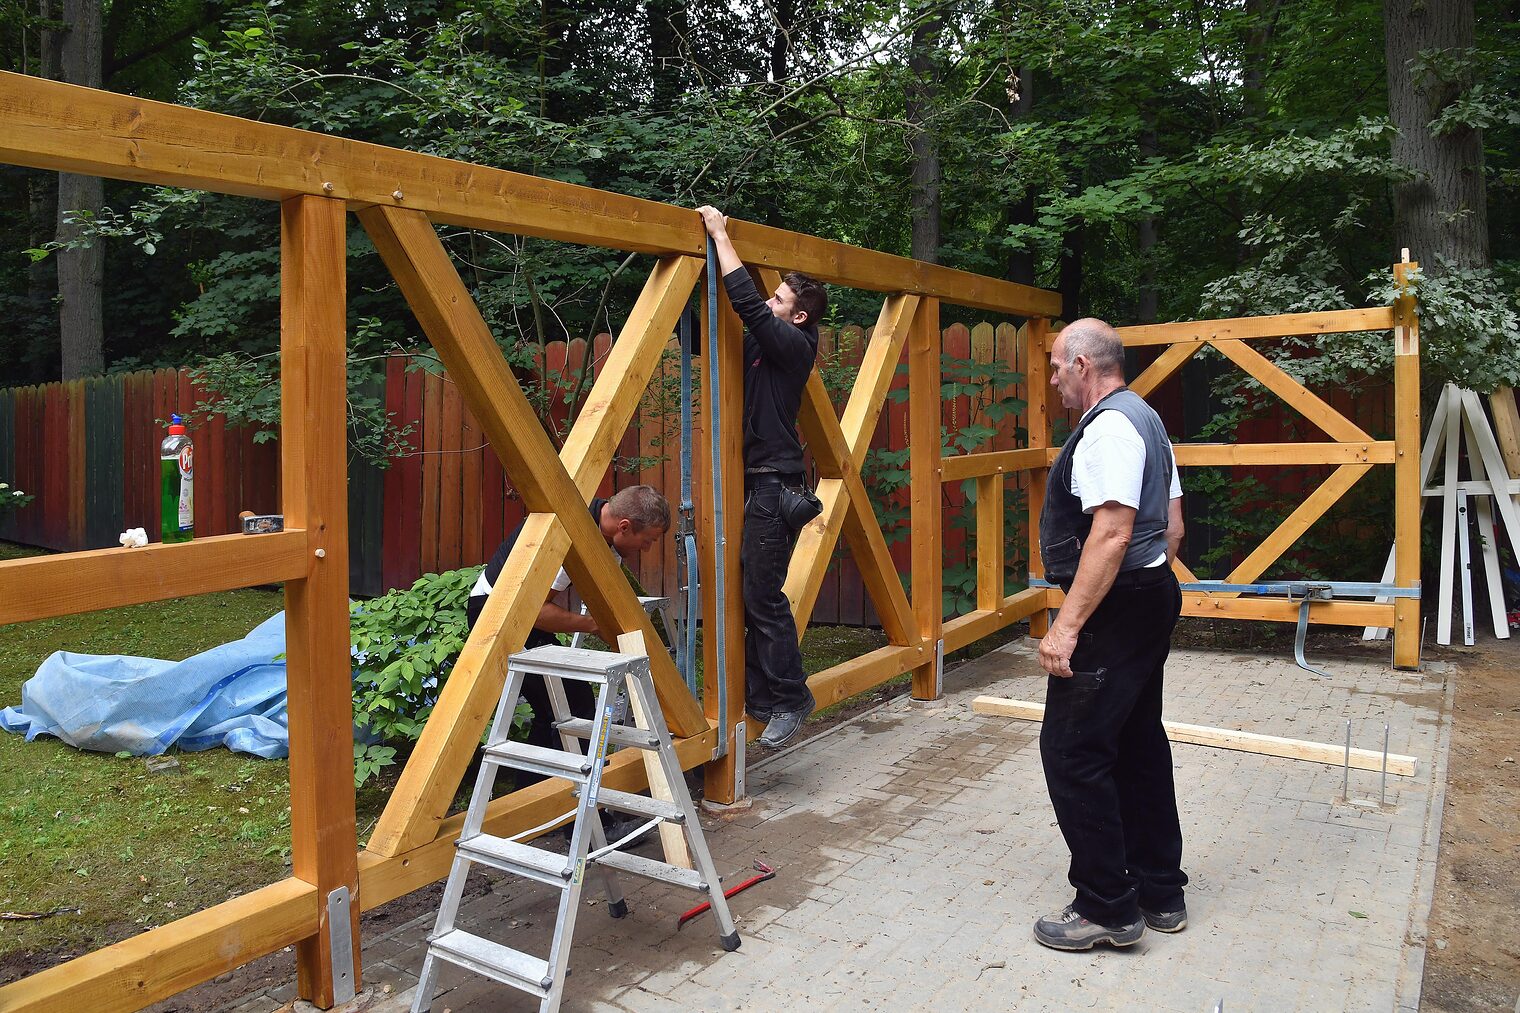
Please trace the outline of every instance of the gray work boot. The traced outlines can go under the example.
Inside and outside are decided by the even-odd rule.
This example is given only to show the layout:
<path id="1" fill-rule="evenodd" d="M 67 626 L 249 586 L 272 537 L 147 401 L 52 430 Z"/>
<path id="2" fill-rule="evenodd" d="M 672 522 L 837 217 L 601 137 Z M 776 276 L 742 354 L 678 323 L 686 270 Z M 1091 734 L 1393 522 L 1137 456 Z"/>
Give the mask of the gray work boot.
<path id="1" fill-rule="evenodd" d="M 1141 940 L 1147 924 L 1143 918 L 1130 924 L 1110 927 L 1091 922 L 1076 912 L 1069 904 L 1065 909 L 1039 919 L 1034 926 L 1034 936 L 1037 942 L 1054 949 L 1069 951 L 1083 951 L 1091 949 L 1095 943 L 1105 942 L 1117 947 L 1129 946 Z"/>
<path id="2" fill-rule="evenodd" d="M 777 711 L 772 714 L 765 731 L 758 739 L 760 744 L 772 748 L 779 747 L 794 737 L 808 717 L 816 707 L 816 701 L 809 692 L 807 703 L 801 711 Z"/>
<path id="3" fill-rule="evenodd" d="M 1187 927 L 1187 919 L 1185 907 L 1174 911 L 1160 912 L 1147 910 L 1142 907 L 1140 912 L 1147 927 L 1156 931 L 1167 933 L 1179 933 Z"/>

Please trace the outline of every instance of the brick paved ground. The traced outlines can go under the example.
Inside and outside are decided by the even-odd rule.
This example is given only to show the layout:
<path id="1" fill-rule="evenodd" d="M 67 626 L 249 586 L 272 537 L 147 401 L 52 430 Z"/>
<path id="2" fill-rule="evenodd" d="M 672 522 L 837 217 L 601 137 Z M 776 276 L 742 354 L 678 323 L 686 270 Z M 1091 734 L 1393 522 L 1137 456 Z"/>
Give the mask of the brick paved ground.
<path id="1" fill-rule="evenodd" d="M 1223 999 L 1227 1010 L 1399 1010 L 1417 1008 L 1449 730 L 1446 675 L 1393 673 L 1382 653 L 1323 659 L 1334 678 L 1319 680 L 1281 657 L 1178 651 L 1169 670 L 1168 719 L 1339 743 L 1349 717 L 1356 746 L 1381 749 L 1384 722 L 1391 724 L 1391 750 L 1420 758 L 1415 778 L 1389 777 L 1388 807 L 1378 809 L 1379 774 L 1351 771 L 1351 805 L 1341 802 L 1342 768 L 1188 745 L 1173 746 L 1187 849 L 1189 928 L 1178 936 L 1150 933 L 1134 949 L 1066 955 L 1042 948 L 1030 938 L 1031 921 L 1067 902 L 1066 855 L 1044 790 L 1035 724 L 973 714 L 969 701 L 979 693 L 1039 701 L 1045 688 L 1030 646 L 1014 644 L 948 674 L 945 707 L 923 710 L 900 698 L 750 769 L 754 809 L 705 824 L 721 871 L 735 883 L 755 858 L 778 868 L 779 876 L 732 901 L 744 942 L 738 953 L 723 954 L 707 918 L 677 933 L 675 916 L 697 900 L 673 888 L 628 882 L 631 916 L 614 923 L 597 895 L 581 913 L 565 1008 L 610 1010 L 853 1009 L 1003 1010 L 1142 1009 L 1201 1012 Z M 549 891 L 505 881 L 463 910 L 461 925 L 532 951 L 545 953 L 553 910 Z M 408 1008 L 431 915 L 366 944 L 366 981 L 375 991 L 367 1010 L 394 1013 Z M 446 966 L 433 1010 L 463 1013 L 537 1009 L 525 995 Z M 276 1010 L 279 998 L 261 994 L 237 1005 L 238 1013 Z"/>

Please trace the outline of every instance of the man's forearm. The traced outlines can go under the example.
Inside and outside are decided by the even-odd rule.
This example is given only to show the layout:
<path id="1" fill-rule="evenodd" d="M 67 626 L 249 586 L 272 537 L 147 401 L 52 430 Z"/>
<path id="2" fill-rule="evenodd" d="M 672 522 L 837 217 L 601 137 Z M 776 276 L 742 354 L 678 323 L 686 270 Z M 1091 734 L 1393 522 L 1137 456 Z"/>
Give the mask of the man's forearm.
<path id="1" fill-rule="evenodd" d="M 541 608 L 539 615 L 534 624 L 534 628 L 548 633 L 597 633 L 597 627 L 593 618 L 589 615 L 583 615 L 572 612 L 553 602 L 546 602 Z"/>
<path id="2" fill-rule="evenodd" d="M 1123 562 L 1128 547 L 1125 539 L 1093 537 L 1084 544 L 1071 588 L 1060 607 L 1058 622 L 1069 627 L 1073 633 L 1080 631 L 1111 588 Z"/>
<path id="3" fill-rule="evenodd" d="M 742 260 L 738 256 L 725 229 L 712 236 L 718 261 L 720 277 L 744 267 Z"/>

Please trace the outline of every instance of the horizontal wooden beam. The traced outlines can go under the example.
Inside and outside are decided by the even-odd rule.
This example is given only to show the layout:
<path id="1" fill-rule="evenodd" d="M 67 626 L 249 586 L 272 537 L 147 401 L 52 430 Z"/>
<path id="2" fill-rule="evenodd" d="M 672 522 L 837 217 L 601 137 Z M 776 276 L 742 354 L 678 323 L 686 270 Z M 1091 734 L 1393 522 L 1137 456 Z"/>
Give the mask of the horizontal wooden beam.
<path id="1" fill-rule="evenodd" d="M 1000 608 L 996 610 L 977 610 L 945 622 L 943 629 L 946 654 L 951 653 L 1025 618 L 1045 608 L 1048 597 L 1046 588 L 1030 588 L 1005 597 Z"/>
<path id="2" fill-rule="evenodd" d="M 100 1013 L 129 1013 L 146 1007 L 257 958 L 291 945 L 316 932 L 318 913 L 317 890 L 312 885 L 291 877 L 0 987 L 0 1009 L 8 1013 L 57 1013 L 72 1010 Z"/>
<path id="3" fill-rule="evenodd" d="M 1049 466 L 1059 454 L 1059 448 L 1025 448 L 1016 450 L 985 452 L 942 457 L 941 482 L 949 482 L 1002 473 L 1012 473 Z"/>
<path id="4" fill-rule="evenodd" d="M 648 253 L 704 254 L 707 236 L 694 210 L 500 169 L 10 73 L 0 74 L 0 163 L 279 200 L 302 194 L 347 200 L 355 210 L 374 205 L 422 211 L 440 223 Z M 1052 292 L 738 220 L 730 222 L 730 233 L 740 257 L 752 265 L 804 271 L 830 283 L 875 291 L 926 293 L 960 305 L 1022 315 L 1047 316 L 1059 313 L 1060 297 Z"/>
<path id="5" fill-rule="evenodd" d="M 1301 601 L 1275 597 L 1230 597 L 1224 592 L 1183 591 L 1182 616 L 1296 623 Z M 1333 600 L 1312 602 L 1310 613 L 1310 625 L 1365 626 L 1391 626 L 1395 603 Z M 1065 597 L 1060 588 L 1051 588 L 1047 590 L 1049 608 L 1058 608 Z"/>
<path id="6" fill-rule="evenodd" d="M 211 536 L 174 544 L 155 543 L 139 548 L 112 548 L 0 561 L 0 625 L 301 579 L 307 577 L 314 558 L 305 530 L 296 529 L 267 534 Z"/>
<path id="7" fill-rule="evenodd" d="M 1215 339 L 1250 339 L 1391 329 L 1393 325 L 1392 307 L 1371 307 L 1346 310 L 1130 326 L 1117 328 L 1125 346 L 1136 346 L 1209 341 Z"/>
<path id="8" fill-rule="evenodd" d="M 1175 456 L 1179 467 L 1200 466 L 1228 467 L 1233 466 L 1379 464 L 1392 464 L 1395 460 L 1396 444 L 1391 441 L 1376 441 L 1365 443 L 1320 442 L 1314 443 L 1210 444 L 1186 443 L 1174 444 Z"/>
<path id="9" fill-rule="evenodd" d="M 1175 742 L 1341 766 L 1348 761 L 1345 746 L 1280 737 L 1238 730 L 1163 721 L 1168 739 Z M 972 701 L 972 710 L 977 713 L 1010 717 L 1032 721 L 1043 721 L 1045 709 L 1043 704 L 980 695 Z M 1353 747 L 1349 753 L 1349 765 L 1359 770 L 1381 771 L 1384 760 L 1383 752 Z M 1387 773 L 1403 776 L 1414 776 L 1418 759 L 1405 755 L 1387 754 Z"/>
<path id="10" fill-rule="evenodd" d="M 809 678 L 808 685 L 820 709 L 872 688 L 933 660 L 933 645 L 900 646 L 889 645 L 834 666 Z"/>

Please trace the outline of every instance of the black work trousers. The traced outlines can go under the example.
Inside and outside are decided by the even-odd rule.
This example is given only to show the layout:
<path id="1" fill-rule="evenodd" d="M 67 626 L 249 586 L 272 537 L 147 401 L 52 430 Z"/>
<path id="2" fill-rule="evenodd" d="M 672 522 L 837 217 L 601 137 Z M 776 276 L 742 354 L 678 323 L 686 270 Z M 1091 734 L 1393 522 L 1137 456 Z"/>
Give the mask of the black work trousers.
<path id="1" fill-rule="evenodd" d="M 1181 871 L 1182 842 L 1169 744 L 1162 723 L 1163 669 L 1181 606 L 1181 589 L 1169 571 L 1152 575 L 1123 573 L 1081 631 L 1071 662 L 1073 678 L 1049 677 L 1047 704 L 1040 740 L 1042 762 L 1053 807 L 1071 855 L 1069 879 L 1076 892 L 1074 907 L 1080 915 L 1100 925 L 1123 925 L 1139 920 L 1139 907 L 1164 913 L 1182 908 L 1186 875 Z"/>
<path id="2" fill-rule="evenodd" d="M 546 679 L 541 676 L 525 677 L 520 699 L 531 706 L 533 713 L 526 739 L 529 744 L 556 750 L 563 748 L 558 732 L 554 727 L 554 715 L 548 692 Z M 590 684 L 576 680 L 566 679 L 562 682 L 571 713 L 576 717 L 590 719 L 595 713 L 596 691 Z M 526 639 L 525 650 L 559 643 L 554 635 L 534 628 Z M 468 628 L 473 629 L 484 607 L 486 596 L 470 596 L 467 605 Z M 513 769 L 514 787 L 521 788 L 546 779 L 544 775 Z"/>
<path id="3" fill-rule="evenodd" d="M 799 488 L 803 477 L 774 474 L 746 475 L 746 495 L 740 556 L 746 627 L 746 710 L 765 721 L 773 713 L 804 710 L 809 700 L 794 617 L 783 587 L 797 534 L 782 517 L 780 507 L 782 482 Z"/>

